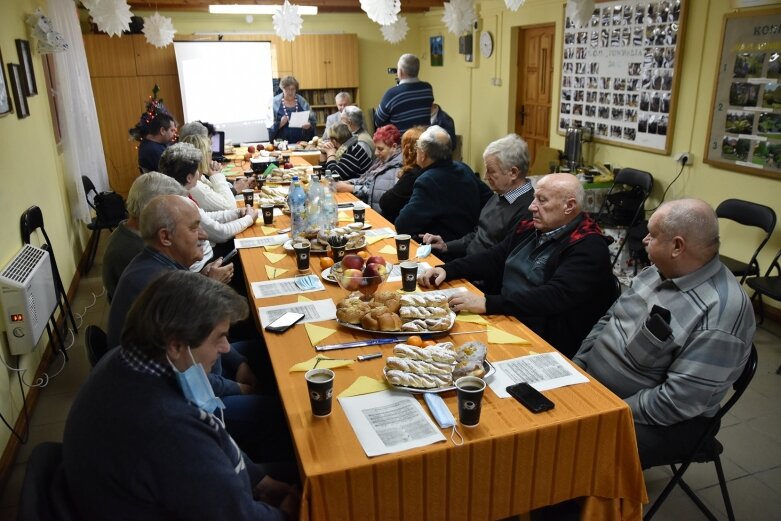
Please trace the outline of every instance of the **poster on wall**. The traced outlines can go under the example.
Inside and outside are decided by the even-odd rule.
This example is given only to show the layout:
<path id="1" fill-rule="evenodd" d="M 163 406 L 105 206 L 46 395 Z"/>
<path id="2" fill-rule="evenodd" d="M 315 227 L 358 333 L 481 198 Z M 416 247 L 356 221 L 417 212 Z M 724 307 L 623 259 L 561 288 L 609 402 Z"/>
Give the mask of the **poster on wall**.
<path id="1" fill-rule="evenodd" d="M 590 21 L 584 26 L 565 15 L 558 130 L 562 133 L 569 127 L 590 127 L 595 140 L 668 155 L 672 138 L 677 87 L 681 66 L 686 0 L 623 0 L 597 3 Z"/>
<path id="2" fill-rule="evenodd" d="M 781 8 L 765 11 L 725 15 L 720 59 L 712 105 L 705 161 L 715 166 L 746 173 L 781 179 L 781 28 Z"/>

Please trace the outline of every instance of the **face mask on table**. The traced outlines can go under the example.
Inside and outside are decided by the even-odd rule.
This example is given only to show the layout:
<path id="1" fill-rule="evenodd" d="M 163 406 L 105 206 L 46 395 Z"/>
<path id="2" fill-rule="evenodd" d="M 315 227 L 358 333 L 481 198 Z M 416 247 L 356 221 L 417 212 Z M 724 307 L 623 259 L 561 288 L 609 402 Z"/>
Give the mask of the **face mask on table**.
<path id="1" fill-rule="evenodd" d="M 225 406 L 221 399 L 217 398 L 209 381 L 203 366 L 195 361 L 189 346 L 188 347 L 188 352 L 193 363 L 186 371 L 182 372 L 177 369 L 167 356 L 168 360 L 173 369 L 180 387 L 186 399 L 200 409 L 212 415 L 217 408 L 224 409 Z"/>

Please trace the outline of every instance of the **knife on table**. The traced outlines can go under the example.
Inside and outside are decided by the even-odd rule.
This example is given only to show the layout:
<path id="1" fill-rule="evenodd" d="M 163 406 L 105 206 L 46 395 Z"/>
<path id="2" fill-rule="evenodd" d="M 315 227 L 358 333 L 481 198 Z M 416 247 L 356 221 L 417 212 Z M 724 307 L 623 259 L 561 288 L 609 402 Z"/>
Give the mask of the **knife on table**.
<path id="1" fill-rule="evenodd" d="M 326 351 L 368 346 L 398 343 L 402 342 L 408 338 L 408 336 L 401 337 L 392 337 L 372 339 L 363 340 L 334 344 L 330 344 L 315 346 L 316 351 Z M 464 334 L 486 332 L 488 329 L 469 331 L 450 333 L 444 331 L 436 335 L 434 334 L 427 334 L 421 335 L 421 338 L 428 339 L 438 336 L 452 336 Z"/>

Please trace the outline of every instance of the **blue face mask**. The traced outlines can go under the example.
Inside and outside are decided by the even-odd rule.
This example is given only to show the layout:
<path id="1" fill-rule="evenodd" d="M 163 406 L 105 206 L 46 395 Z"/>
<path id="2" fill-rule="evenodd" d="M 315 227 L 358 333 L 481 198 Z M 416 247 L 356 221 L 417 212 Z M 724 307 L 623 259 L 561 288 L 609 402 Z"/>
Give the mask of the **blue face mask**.
<path id="1" fill-rule="evenodd" d="M 196 363 L 188 346 L 188 352 L 193 363 L 186 371 L 180 372 L 168 358 L 168 360 L 173 369 L 180 387 L 186 399 L 200 409 L 212 415 L 217 408 L 224 409 L 225 406 L 221 399 L 216 397 L 202 364 Z"/>

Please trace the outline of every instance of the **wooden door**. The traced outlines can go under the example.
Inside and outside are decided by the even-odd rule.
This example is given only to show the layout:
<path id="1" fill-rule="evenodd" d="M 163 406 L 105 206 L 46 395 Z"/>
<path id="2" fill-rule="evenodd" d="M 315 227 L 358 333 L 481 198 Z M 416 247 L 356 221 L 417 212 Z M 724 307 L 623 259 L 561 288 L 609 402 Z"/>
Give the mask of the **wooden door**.
<path id="1" fill-rule="evenodd" d="M 298 81 L 300 89 L 314 89 L 327 88 L 327 77 L 325 68 L 326 54 L 326 47 L 330 42 L 327 37 L 331 35 L 301 35 L 294 40 L 292 45 L 293 65 L 293 69 L 294 75 Z"/>
<path id="2" fill-rule="evenodd" d="M 353 34 L 346 34 L 344 35 L 328 35 L 326 48 L 328 52 L 325 63 L 328 88 L 334 88 L 359 87 L 359 68 L 357 35 Z"/>
<path id="3" fill-rule="evenodd" d="M 553 66 L 553 55 L 555 31 L 555 25 L 550 25 L 521 28 L 518 40 L 519 44 L 517 71 L 516 113 L 515 130 L 528 144 L 530 155 L 530 164 L 534 163 L 535 153 L 538 146 L 548 146 L 551 114 L 551 90 Z"/>

